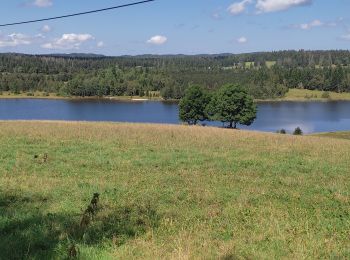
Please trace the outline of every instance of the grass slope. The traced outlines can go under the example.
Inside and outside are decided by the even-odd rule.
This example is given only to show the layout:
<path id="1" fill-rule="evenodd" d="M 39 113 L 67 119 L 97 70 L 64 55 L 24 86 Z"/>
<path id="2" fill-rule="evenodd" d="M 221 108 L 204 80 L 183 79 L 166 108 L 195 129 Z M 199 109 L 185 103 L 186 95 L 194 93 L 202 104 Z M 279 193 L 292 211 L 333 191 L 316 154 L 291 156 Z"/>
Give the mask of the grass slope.
<path id="1" fill-rule="evenodd" d="M 184 259 L 213 258 L 229 259 L 252 258 L 272 259 L 289 258 L 295 259 L 318 258 L 350 258 L 350 174 L 350 141 L 307 136 L 300 137 L 212 128 L 131 124 L 49 122 L 0 122 L 0 259 L 26 258 L 35 259 L 66 258 L 71 245 L 75 244 L 81 259 L 160 259 L 167 258 Z M 93 192 L 100 192 L 100 206 L 90 225 L 82 231 L 79 225 L 83 211 L 89 203 Z M 46 163 L 43 156 L 46 152 L 48 156 Z"/>
<path id="2" fill-rule="evenodd" d="M 325 137 L 333 138 L 342 139 L 350 140 L 350 132 L 330 132 L 328 133 L 324 133 L 314 134 L 314 136 Z"/>
<path id="3" fill-rule="evenodd" d="M 280 100 L 284 101 L 282 100 L 289 101 L 331 101 L 331 100 L 335 101 L 346 100 L 350 100 L 350 93 L 344 93 L 328 92 L 329 94 L 329 98 L 323 98 L 324 91 L 313 90 L 299 89 L 289 89 L 289 90 L 285 97 Z"/>

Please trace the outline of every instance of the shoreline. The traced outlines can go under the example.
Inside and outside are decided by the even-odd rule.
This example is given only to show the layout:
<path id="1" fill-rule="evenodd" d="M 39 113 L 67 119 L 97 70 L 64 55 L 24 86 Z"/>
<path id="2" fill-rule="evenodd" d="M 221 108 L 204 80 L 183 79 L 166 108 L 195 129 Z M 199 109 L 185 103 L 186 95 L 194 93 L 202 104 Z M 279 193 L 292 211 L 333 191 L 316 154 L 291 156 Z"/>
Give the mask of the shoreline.
<path id="1" fill-rule="evenodd" d="M 0 95 L 0 100 L 21 99 L 32 99 L 53 100 L 108 100 L 123 101 L 134 102 L 155 101 L 168 101 L 170 100 L 165 100 L 161 98 L 144 98 L 136 96 L 135 97 L 127 96 L 105 96 L 101 97 L 97 96 L 88 96 L 84 97 L 80 96 L 58 96 L 54 94 L 51 93 L 49 96 L 39 95 L 32 96 L 28 96 L 24 94 L 20 94 L 16 95 L 12 94 L 10 95 L 6 94 Z"/>
<path id="2" fill-rule="evenodd" d="M 43 92 L 35 92 L 32 96 L 27 93 L 14 94 L 9 92 L 2 92 L 0 95 L 0 100 L 11 99 L 36 99 L 59 100 L 110 100 L 114 101 L 137 102 L 146 102 L 150 101 L 155 102 L 178 102 L 181 100 L 171 99 L 164 99 L 160 97 L 130 96 L 88 96 L 84 97 L 80 96 L 60 96 L 54 93 L 47 94 Z M 327 102 L 346 101 L 350 101 L 350 93 L 346 93 L 328 92 L 328 97 L 323 97 L 324 91 L 313 90 L 295 89 L 290 89 L 288 93 L 283 98 L 254 99 L 255 103 L 274 102 Z"/>
<path id="3" fill-rule="evenodd" d="M 270 102 L 268 103 L 277 102 L 275 103 L 282 102 L 332 102 L 345 101 L 349 101 L 350 103 L 350 99 L 348 98 L 335 98 L 323 99 L 319 98 L 309 99 L 305 99 L 299 98 L 301 99 L 295 98 L 280 98 L 276 99 L 255 99 L 254 101 L 257 103 L 265 103 Z"/>
<path id="4" fill-rule="evenodd" d="M 8 96 L 4 95 L 0 95 L 0 100 L 28 99 L 49 100 L 74 100 L 78 101 L 87 100 L 110 100 L 114 101 L 137 102 L 149 102 L 147 101 L 156 102 L 180 102 L 180 100 L 172 99 L 152 98 L 151 99 L 145 98 L 132 98 L 129 96 L 102 97 L 94 96 L 85 97 L 73 96 L 69 97 L 61 96 L 34 96 L 14 95 Z M 289 102 L 329 102 L 346 101 L 350 101 L 350 98 L 313 98 L 309 99 L 303 98 L 288 98 L 266 99 L 254 99 L 255 103 Z"/>
<path id="5" fill-rule="evenodd" d="M 339 138 L 342 139 L 350 139 L 350 131 L 345 130 L 325 132 L 318 132 L 306 133 L 302 135 L 294 135 L 290 133 L 282 134 L 278 133 L 274 131 L 265 131 L 253 129 L 244 129 L 238 128 L 236 129 L 210 125 L 205 126 L 197 125 L 189 125 L 178 123 L 179 124 L 169 123 L 155 123 L 135 122 L 113 121 L 95 121 L 63 120 L 41 120 L 35 119 L 31 120 L 25 119 L 10 119 L 8 120 L 0 119 L 0 124 L 7 123 L 48 123 L 71 124 L 87 124 L 102 125 L 106 124 L 117 125 L 132 125 L 155 126 L 164 126 L 177 127 L 179 126 L 205 128 L 211 128 L 244 132 L 256 133 L 267 134 L 279 135 L 284 136 L 295 136 L 322 137 L 337 137 L 345 134 L 347 138 Z"/>

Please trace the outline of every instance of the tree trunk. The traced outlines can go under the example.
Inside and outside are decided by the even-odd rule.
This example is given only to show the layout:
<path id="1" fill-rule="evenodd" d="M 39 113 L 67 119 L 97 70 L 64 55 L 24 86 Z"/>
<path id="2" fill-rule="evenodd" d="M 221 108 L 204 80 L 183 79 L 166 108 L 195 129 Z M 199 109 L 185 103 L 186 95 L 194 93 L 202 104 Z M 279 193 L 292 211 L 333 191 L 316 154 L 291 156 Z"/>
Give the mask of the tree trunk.
<path id="1" fill-rule="evenodd" d="M 234 129 L 237 129 L 237 124 L 238 123 L 234 122 Z"/>
<path id="2" fill-rule="evenodd" d="M 233 128 L 233 122 L 230 122 L 229 128 Z"/>

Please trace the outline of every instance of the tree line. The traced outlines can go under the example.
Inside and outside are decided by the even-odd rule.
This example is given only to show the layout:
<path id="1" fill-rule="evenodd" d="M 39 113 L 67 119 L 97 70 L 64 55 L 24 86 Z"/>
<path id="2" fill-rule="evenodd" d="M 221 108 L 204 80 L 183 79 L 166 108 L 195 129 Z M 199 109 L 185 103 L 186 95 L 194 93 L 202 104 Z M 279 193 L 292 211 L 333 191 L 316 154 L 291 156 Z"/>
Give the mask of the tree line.
<path id="1" fill-rule="evenodd" d="M 342 92 L 350 92 L 350 51 L 304 51 L 288 51 L 242 54 L 196 55 L 192 56 L 178 55 L 168 55 L 162 56 L 152 55 L 109 57 L 90 55 L 34 55 L 12 54 L 0 54 L 0 91 L 10 91 L 14 93 L 39 91 L 53 93 L 66 96 L 149 96 L 160 95 L 166 99 L 181 99 L 184 95 L 187 88 L 192 85 L 202 85 L 206 90 L 214 91 L 226 84 L 237 84 L 245 88 L 248 94 L 258 99 L 278 98 L 284 96 L 288 89 L 293 88 Z"/>

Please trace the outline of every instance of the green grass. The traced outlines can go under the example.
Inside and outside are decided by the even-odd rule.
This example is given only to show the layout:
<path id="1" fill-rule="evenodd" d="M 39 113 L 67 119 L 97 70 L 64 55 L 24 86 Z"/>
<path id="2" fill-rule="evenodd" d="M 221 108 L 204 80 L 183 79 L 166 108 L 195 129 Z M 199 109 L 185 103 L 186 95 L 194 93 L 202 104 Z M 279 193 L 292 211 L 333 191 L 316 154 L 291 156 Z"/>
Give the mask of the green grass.
<path id="1" fill-rule="evenodd" d="M 245 68 L 250 69 L 248 68 L 254 67 L 254 62 L 245 62 L 245 66 L 244 64 Z"/>
<path id="2" fill-rule="evenodd" d="M 290 100 L 299 100 L 297 99 L 304 100 L 350 100 L 350 93 L 344 93 L 328 92 L 329 94 L 329 98 L 323 98 L 324 91 L 311 90 L 299 89 L 290 89 L 285 98 L 285 99 Z"/>
<path id="3" fill-rule="evenodd" d="M 2 91 L 0 94 L 0 99 L 12 99 L 21 98 L 36 99 L 40 98 L 41 99 L 65 99 L 70 97 L 68 97 L 60 96 L 56 94 L 52 93 L 48 93 L 39 91 L 31 92 L 27 92 L 15 93 L 8 91 Z"/>
<path id="4" fill-rule="evenodd" d="M 343 100 L 347 101 L 350 100 L 350 93 L 345 93 L 327 92 L 315 90 L 297 89 L 289 89 L 289 90 L 286 95 L 282 98 L 277 99 L 261 100 L 257 100 L 260 101 L 333 101 L 339 101 Z M 326 99 L 324 95 L 326 93 L 330 94 L 329 95 Z"/>
<path id="5" fill-rule="evenodd" d="M 277 62 L 275 61 L 266 61 L 266 67 L 270 68 L 274 66 L 274 64 L 275 66 Z"/>
<path id="6" fill-rule="evenodd" d="M 308 136 L 298 137 L 294 136 L 201 127 L 98 123 L 38 122 L 0 122 L 0 259 L 66 259 L 70 247 L 75 244 L 80 259 L 288 259 L 350 258 L 350 163 L 350 142 L 345 140 Z M 88 227 L 84 230 L 79 225 L 83 212 L 95 191 L 100 193 L 99 209 Z M 48 156 L 47 162 L 43 159 L 46 152 Z"/>
<path id="7" fill-rule="evenodd" d="M 316 134 L 313 136 L 326 137 L 332 138 L 343 139 L 350 140 L 350 132 L 330 132 L 328 133 L 322 133 Z"/>

